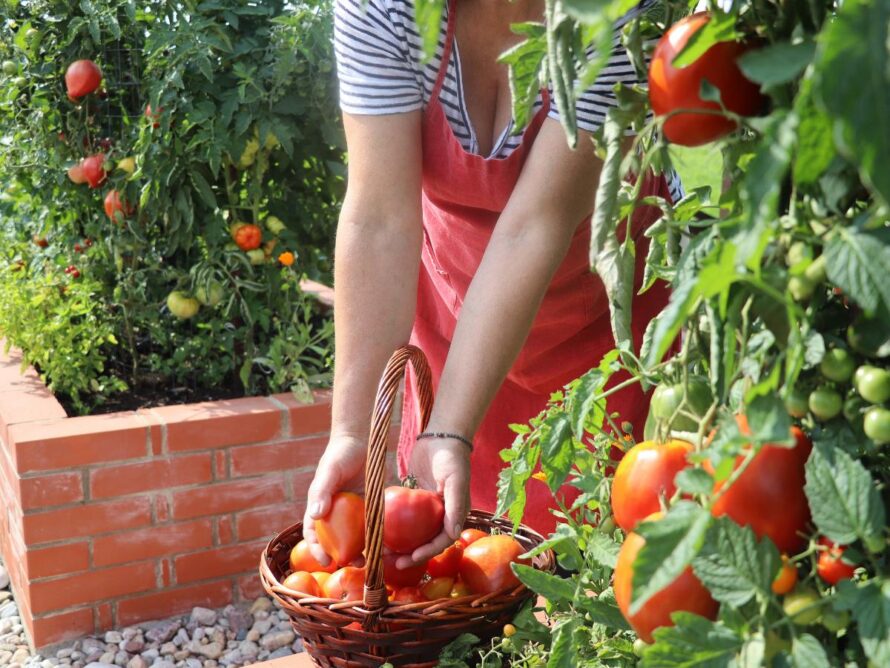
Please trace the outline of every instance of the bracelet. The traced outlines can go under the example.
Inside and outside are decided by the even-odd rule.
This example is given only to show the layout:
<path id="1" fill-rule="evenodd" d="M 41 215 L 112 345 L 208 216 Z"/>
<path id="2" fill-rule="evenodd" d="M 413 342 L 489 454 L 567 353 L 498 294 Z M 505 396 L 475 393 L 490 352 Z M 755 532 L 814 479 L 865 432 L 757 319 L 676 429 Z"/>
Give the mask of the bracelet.
<path id="1" fill-rule="evenodd" d="M 473 449 L 473 443 L 468 439 L 458 434 L 445 432 L 425 432 L 420 434 L 416 438 L 416 440 L 435 438 L 448 438 L 457 440 L 467 445 L 472 453 Z"/>

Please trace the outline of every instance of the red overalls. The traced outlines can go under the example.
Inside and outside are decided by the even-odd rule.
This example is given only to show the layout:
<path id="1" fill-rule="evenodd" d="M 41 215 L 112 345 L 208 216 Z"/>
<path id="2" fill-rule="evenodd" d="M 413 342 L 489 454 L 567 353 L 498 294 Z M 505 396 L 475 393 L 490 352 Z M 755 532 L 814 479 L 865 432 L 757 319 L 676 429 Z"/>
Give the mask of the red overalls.
<path id="1" fill-rule="evenodd" d="M 550 109 L 549 92 L 543 91 L 544 104 L 525 131 L 521 144 L 504 159 L 488 159 L 465 151 L 453 133 L 439 98 L 454 41 L 455 2 L 449 2 L 447 36 L 437 80 L 422 120 L 423 180 L 423 243 L 416 316 L 410 341 L 427 354 L 437 388 L 463 300 L 496 224 L 513 191 L 531 147 Z M 552 280 L 525 344 L 492 403 L 475 437 L 471 465 L 471 507 L 491 511 L 496 507 L 496 480 L 503 465 L 498 452 L 510 446 L 515 435 L 507 425 L 527 422 L 545 407 L 550 394 L 599 363 L 602 356 L 614 347 L 607 300 L 601 281 L 589 271 L 590 219 L 580 222 L 567 255 Z M 399 475 L 405 477 L 419 427 L 412 378 L 408 374 L 398 455 Z M 523 522 L 546 534 L 556 523 L 547 509 L 555 504 L 545 484 L 531 479 Z M 647 323 L 667 304 L 668 290 L 660 284 L 634 300 L 633 327 L 638 346 Z M 636 385 L 609 398 L 609 411 L 618 411 L 641 432 L 648 404 Z M 640 233 L 661 214 L 654 206 L 638 210 L 632 227 L 637 241 L 637 286 L 641 281 L 647 241 Z M 644 184 L 642 195 L 655 194 L 670 198 L 664 178 L 651 179 Z"/>

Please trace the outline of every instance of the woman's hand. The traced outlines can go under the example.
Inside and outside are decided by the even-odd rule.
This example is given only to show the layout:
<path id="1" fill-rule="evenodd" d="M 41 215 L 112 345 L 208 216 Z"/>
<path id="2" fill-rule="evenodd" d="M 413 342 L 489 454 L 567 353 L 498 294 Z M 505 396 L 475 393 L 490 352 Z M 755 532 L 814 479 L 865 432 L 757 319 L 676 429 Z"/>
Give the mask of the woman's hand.
<path id="1" fill-rule="evenodd" d="M 363 486 L 366 455 L 366 442 L 355 437 L 332 435 L 327 447 L 318 464 L 315 476 L 308 490 L 307 508 L 303 521 L 303 535 L 309 546 L 312 555 L 323 565 L 330 564 L 330 558 L 318 543 L 314 525 L 315 520 L 323 517 L 330 511 L 332 495 L 341 491 L 352 491 L 361 492 Z"/>
<path id="2" fill-rule="evenodd" d="M 445 512 L 443 531 L 430 542 L 416 549 L 410 557 L 404 556 L 398 559 L 396 564 L 398 568 L 406 568 L 414 564 L 424 563 L 431 558 L 439 554 L 459 537 L 469 508 L 470 454 L 468 447 L 456 439 L 441 438 L 420 441 L 416 443 L 411 456 L 410 471 L 417 480 L 418 487 L 435 491 L 444 497 Z"/>

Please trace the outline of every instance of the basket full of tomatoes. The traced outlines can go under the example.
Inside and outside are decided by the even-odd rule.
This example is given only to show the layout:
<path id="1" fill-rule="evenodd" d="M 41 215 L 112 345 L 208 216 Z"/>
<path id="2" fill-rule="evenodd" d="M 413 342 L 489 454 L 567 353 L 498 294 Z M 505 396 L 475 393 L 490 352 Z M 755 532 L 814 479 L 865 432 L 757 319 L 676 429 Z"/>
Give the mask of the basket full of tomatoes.
<path id="1" fill-rule="evenodd" d="M 416 376 L 424 428 L 432 405 L 431 373 L 422 351 L 408 345 L 392 355 L 379 386 L 372 422 L 366 469 L 365 498 L 351 492 L 336 493 L 327 516 L 316 521 L 316 538 L 333 560 L 328 567 L 316 562 L 303 538 L 301 522 L 288 527 L 269 542 L 260 559 L 260 575 L 265 590 L 285 609 L 316 665 L 343 668 L 379 666 L 384 663 L 409 668 L 435 667 L 442 648 L 462 633 L 470 632 L 484 639 L 498 634 L 534 594 L 518 580 L 510 564 L 520 562 L 551 573 L 556 567 L 552 551 L 546 550 L 529 559 L 522 556 L 542 544 L 543 536 L 523 525 L 514 534 L 510 523 L 483 511 L 471 510 L 460 539 L 424 564 L 397 570 L 396 561 L 441 533 L 444 510 L 443 500 L 436 493 L 407 485 L 384 487 L 386 445 L 394 402 L 406 365 L 411 361 Z M 364 516 L 364 527 L 354 519 Z"/>

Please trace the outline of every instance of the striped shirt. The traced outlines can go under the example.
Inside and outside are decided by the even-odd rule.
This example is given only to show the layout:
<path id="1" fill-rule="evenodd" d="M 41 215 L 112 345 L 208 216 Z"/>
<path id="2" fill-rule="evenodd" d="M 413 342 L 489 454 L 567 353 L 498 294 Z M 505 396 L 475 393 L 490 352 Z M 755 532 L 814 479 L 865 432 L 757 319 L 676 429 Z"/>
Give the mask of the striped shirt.
<path id="1" fill-rule="evenodd" d="M 440 66 L 447 32 L 447 7 L 443 13 L 435 55 L 426 63 L 422 62 L 422 42 L 415 19 L 413 0 L 335 0 L 335 49 L 340 87 L 340 106 L 344 112 L 357 115 L 377 115 L 408 112 L 424 108 L 430 100 Z M 577 125 L 581 129 L 594 133 L 602 124 L 609 108 L 618 104 L 612 87 L 619 81 L 627 85 L 642 83 L 620 41 L 619 28 L 634 15 L 654 4 L 655 0 L 643 0 L 634 10 L 617 23 L 610 57 L 594 84 L 577 99 Z M 458 44 L 454 42 L 440 96 L 444 111 L 456 137 L 467 152 L 479 154 L 480 150 L 465 102 Z M 512 119 L 493 146 L 490 158 L 504 158 L 522 142 L 522 134 L 513 134 L 514 124 Z M 678 178 L 671 178 L 671 192 L 675 201 L 683 194 Z M 552 95 L 549 117 L 559 120 L 559 110 Z M 543 100 L 539 93 L 532 113 L 540 110 Z"/>

